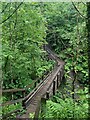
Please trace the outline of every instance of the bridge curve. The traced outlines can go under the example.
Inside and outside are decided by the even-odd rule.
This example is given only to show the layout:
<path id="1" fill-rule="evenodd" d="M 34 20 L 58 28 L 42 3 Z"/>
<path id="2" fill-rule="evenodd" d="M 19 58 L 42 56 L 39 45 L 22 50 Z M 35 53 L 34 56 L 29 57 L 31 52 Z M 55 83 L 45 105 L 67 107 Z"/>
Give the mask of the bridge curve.
<path id="1" fill-rule="evenodd" d="M 51 50 L 49 49 L 48 45 L 44 45 L 44 50 L 48 53 L 48 57 L 53 60 L 57 62 L 56 63 L 54 66 L 53 70 L 49 72 L 49 73 L 45 78 L 43 75 L 42 78 L 44 77 L 44 79 L 43 79 L 40 78 L 34 81 L 30 84 L 28 85 L 24 88 L 20 88 L 8 89 L 4 90 L 3 88 L 2 93 L 5 94 L 11 94 L 11 101 L 4 102 L 3 101 L 2 106 L 5 106 L 15 104 L 22 103 L 23 108 L 19 108 L 3 115 L 3 119 L 9 120 L 10 116 L 11 116 L 12 118 L 14 113 L 16 117 L 16 119 L 21 120 L 24 118 L 27 120 L 29 120 L 30 116 L 30 113 L 34 113 L 34 118 L 38 118 L 38 114 L 40 110 L 40 106 L 42 102 L 42 99 L 46 100 L 50 98 L 51 96 L 55 95 L 55 93 L 60 85 L 62 80 L 63 80 L 64 72 L 64 65 L 65 63 L 61 60 L 60 59 L 57 54 L 56 54 Z M 14 93 L 19 93 L 17 92 L 22 92 L 22 98 L 14 99 L 13 97 Z M 33 87 L 35 88 L 28 94 L 27 95 L 27 90 L 31 89 Z M 25 111 L 23 114 L 23 110 L 25 110 Z"/>
<path id="2" fill-rule="evenodd" d="M 53 70 L 44 80 L 43 82 L 38 85 L 36 90 L 32 94 L 28 95 L 28 97 L 26 96 L 22 102 L 22 104 L 24 108 L 25 110 L 26 108 L 26 112 L 22 115 L 19 115 L 16 117 L 20 119 L 25 118 L 29 118 L 30 113 L 34 113 L 35 114 L 37 113 L 38 105 L 40 105 L 41 99 L 42 98 L 50 99 L 48 98 L 51 97 L 53 95 L 55 95 L 55 93 L 58 88 L 59 87 L 64 75 L 64 62 L 58 58 L 58 56 L 48 48 L 47 44 L 46 46 L 44 46 L 45 51 L 46 51 L 51 59 L 55 60 L 57 64 L 56 65 Z"/>

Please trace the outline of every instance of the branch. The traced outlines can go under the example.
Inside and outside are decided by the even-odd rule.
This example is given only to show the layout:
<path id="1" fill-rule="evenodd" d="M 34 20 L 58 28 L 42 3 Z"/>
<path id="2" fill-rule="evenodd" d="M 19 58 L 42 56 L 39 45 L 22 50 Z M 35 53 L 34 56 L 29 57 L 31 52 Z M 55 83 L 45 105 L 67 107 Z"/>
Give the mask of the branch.
<path id="1" fill-rule="evenodd" d="M 22 1 L 13 12 L 13 13 L 0 23 L 1 24 L 5 22 L 13 16 L 13 15 L 23 3 Z"/>
<path id="2" fill-rule="evenodd" d="M 9 3 L 7 3 L 7 4 L 1 12 L 1 14 L 4 12 L 7 7 L 8 7 Z"/>
<path id="3" fill-rule="evenodd" d="M 82 2 L 85 6 L 87 4 L 82 1 Z"/>
<path id="4" fill-rule="evenodd" d="M 83 16 L 77 8 L 73 2 L 72 3 L 72 4 L 76 10 L 82 18 L 87 19 L 87 17 Z"/>

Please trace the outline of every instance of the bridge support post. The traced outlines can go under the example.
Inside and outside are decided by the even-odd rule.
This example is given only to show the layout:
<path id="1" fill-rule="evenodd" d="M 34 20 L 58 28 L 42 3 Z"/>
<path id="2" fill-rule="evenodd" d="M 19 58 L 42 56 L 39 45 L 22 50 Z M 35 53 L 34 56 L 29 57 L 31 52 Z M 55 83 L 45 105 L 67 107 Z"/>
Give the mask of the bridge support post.
<path id="1" fill-rule="evenodd" d="M 25 110 L 26 108 L 25 101 L 23 99 L 22 104 L 22 106 Z"/>
<path id="2" fill-rule="evenodd" d="M 38 83 L 40 83 L 40 79 L 39 78 Z"/>
<path id="3" fill-rule="evenodd" d="M 43 80 L 44 79 L 44 75 L 43 74 L 41 79 Z"/>
<path id="4" fill-rule="evenodd" d="M 55 85 L 56 81 L 54 79 L 53 84 L 53 95 L 55 95 Z"/>
<path id="5" fill-rule="evenodd" d="M 46 94 L 46 99 L 49 99 L 49 91 L 47 91 Z"/>
<path id="6" fill-rule="evenodd" d="M 25 91 L 22 92 L 23 97 L 25 97 Z"/>
<path id="7" fill-rule="evenodd" d="M 11 99 L 13 100 L 14 94 L 13 96 L 13 92 L 12 91 Z"/>
<path id="8" fill-rule="evenodd" d="M 34 87 L 36 87 L 36 83 L 35 81 Z"/>
<path id="9" fill-rule="evenodd" d="M 60 84 L 61 82 L 61 70 L 60 72 Z"/>
<path id="10" fill-rule="evenodd" d="M 57 89 L 59 86 L 59 73 L 57 76 Z"/>

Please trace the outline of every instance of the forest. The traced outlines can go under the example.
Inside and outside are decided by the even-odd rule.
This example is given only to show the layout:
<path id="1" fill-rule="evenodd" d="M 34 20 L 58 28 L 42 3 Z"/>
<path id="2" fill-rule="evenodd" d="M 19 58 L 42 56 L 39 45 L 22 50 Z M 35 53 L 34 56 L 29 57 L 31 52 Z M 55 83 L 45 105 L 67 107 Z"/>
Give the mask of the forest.
<path id="1" fill-rule="evenodd" d="M 49 55 L 43 47 L 48 46 L 50 50 L 56 54 L 60 60 L 64 61 L 64 74 L 61 82 L 58 88 L 55 92 L 49 99 L 45 99 L 45 104 L 43 103 L 38 113 L 38 118 L 45 119 L 51 118 L 52 120 L 57 119 L 64 119 L 62 118 L 68 119 L 70 118 L 81 119 L 79 118 L 86 119 L 89 117 L 89 100 L 88 102 L 89 96 L 88 91 L 90 91 L 89 86 L 89 80 L 90 76 L 88 74 L 88 70 L 90 74 L 90 62 L 89 64 L 90 56 L 90 13 L 90 3 L 78 2 L 45 2 L 4 2 L 0 2 L 1 12 L 1 17 L 0 24 L 2 29 L 1 36 L 2 48 L 2 52 L 0 52 L 0 70 L 2 67 L 1 87 L 2 91 L 2 95 L 0 98 L 0 103 L 2 104 L 0 108 L 0 117 L 4 120 L 10 120 L 16 118 L 20 113 L 20 115 L 24 114 L 27 110 L 23 105 L 26 98 L 29 100 L 32 95 L 33 91 L 35 92 L 40 84 L 44 82 L 44 78 L 46 78 L 51 72 L 55 73 L 53 68 L 58 67 L 56 60 L 50 58 L 51 51 Z M 34 118 L 34 113 L 28 113 L 30 118 Z"/>

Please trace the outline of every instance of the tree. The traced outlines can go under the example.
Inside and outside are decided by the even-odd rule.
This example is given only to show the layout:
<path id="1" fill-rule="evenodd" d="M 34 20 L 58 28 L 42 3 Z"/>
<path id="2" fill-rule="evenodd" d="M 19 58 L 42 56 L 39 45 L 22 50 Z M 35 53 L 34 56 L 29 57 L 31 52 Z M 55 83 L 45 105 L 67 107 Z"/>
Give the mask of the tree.
<path id="1" fill-rule="evenodd" d="M 90 93 L 90 2 L 87 2 L 87 36 L 88 50 L 88 69 L 89 71 L 88 70 L 89 78 L 89 95 Z M 88 99 L 89 107 L 90 105 L 90 96 Z M 90 106 L 88 110 L 89 112 L 88 114 L 90 115 Z M 89 117 L 90 117 L 90 116 L 89 116 Z"/>
<path id="2" fill-rule="evenodd" d="M 44 62 L 42 62 L 41 57 L 43 56 L 43 52 L 41 48 L 44 43 L 45 43 L 45 39 L 44 39 L 46 34 L 45 31 L 46 33 L 45 21 L 43 17 L 40 13 L 40 10 L 35 10 L 32 5 L 32 4 L 23 3 L 21 8 L 20 3 L 9 3 L 2 15 L 2 21 L 6 21 L 2 24 L 2 37 L 3 55 L 3 67 L 2 65 L 3 73 L 3 88 L 7 88 L 22 87 L 27 84 L 30 83 L 31 79 L 35 80 L 38 76 L 37 69 L 42 66 L 43 66 Z M 7 5 L 6 3 L 2 3 L 2 7 L 4 10 L 5 5 Z M 17 6 L 19 8 L 16 10 Z M 10 16 L 12 17 L 7 17 Z"/>

